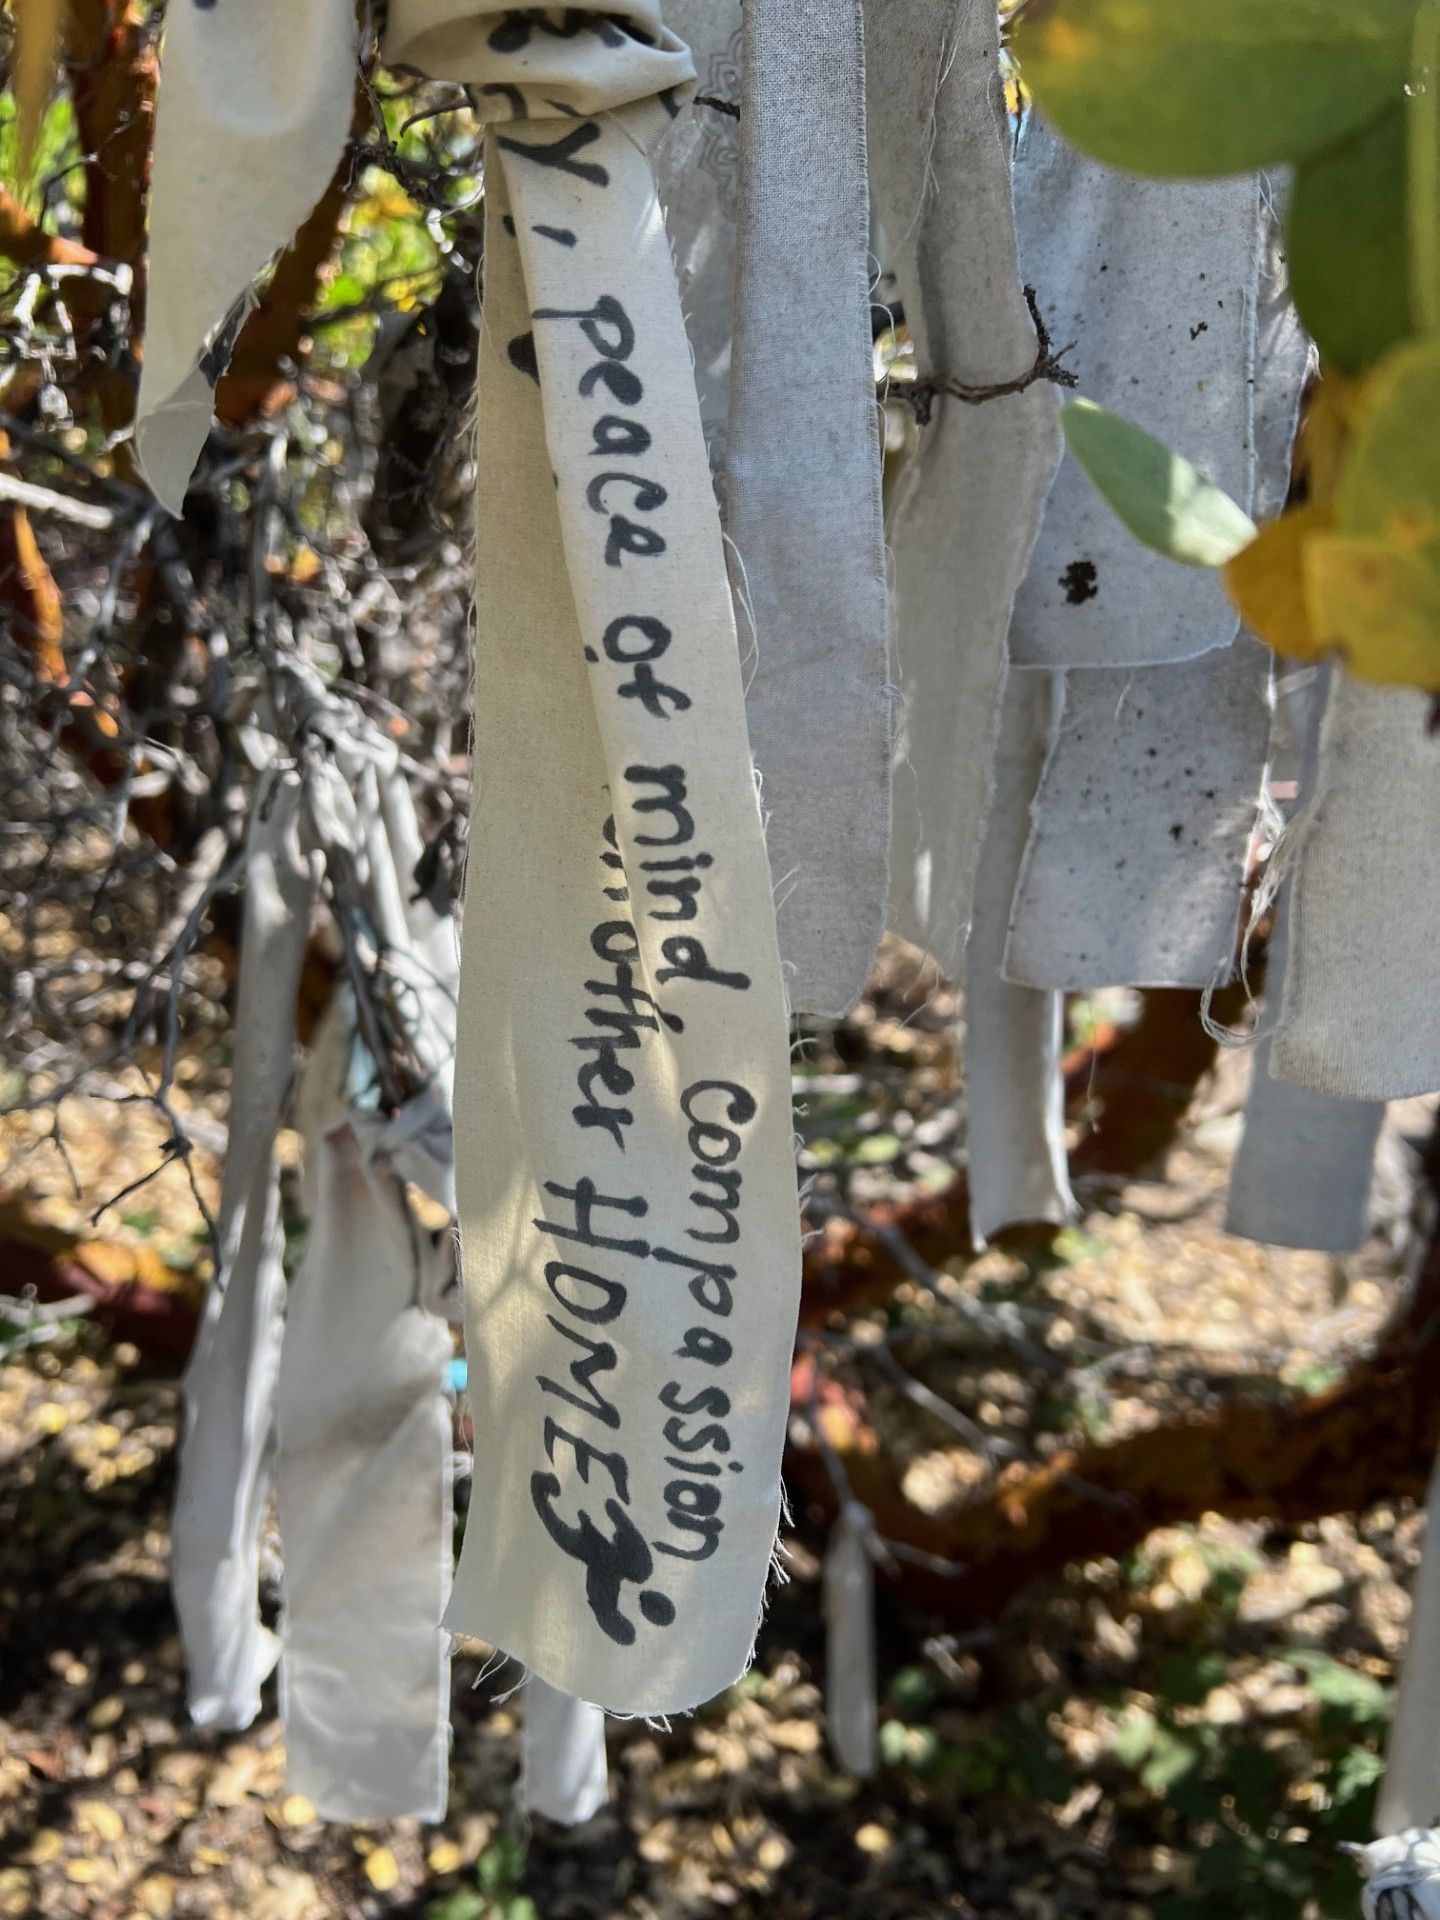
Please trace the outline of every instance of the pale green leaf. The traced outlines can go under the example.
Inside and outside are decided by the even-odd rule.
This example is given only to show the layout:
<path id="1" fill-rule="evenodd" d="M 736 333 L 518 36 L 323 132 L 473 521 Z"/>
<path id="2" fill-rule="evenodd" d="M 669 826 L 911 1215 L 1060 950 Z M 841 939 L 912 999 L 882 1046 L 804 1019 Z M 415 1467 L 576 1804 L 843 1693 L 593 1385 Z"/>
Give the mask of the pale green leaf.
<path id="1" fill-rule="evenodd" d="M 1061 419 L 1069 449 L 1117 517 L 1141 543 L 1185 565 L 1212 568 L 1223 566 L 1256 537 L 1255 524 L 1232 499 L 1191 464 L 1132 423 L 1086 400 L 1075 400 L 1062 407 Z"/>

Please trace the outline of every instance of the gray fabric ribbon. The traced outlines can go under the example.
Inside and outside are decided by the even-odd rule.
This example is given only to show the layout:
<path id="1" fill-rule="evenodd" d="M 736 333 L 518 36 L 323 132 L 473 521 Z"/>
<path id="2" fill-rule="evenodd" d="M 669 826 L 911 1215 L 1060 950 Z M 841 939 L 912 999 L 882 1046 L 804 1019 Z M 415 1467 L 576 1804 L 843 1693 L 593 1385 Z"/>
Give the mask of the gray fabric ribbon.
<path id="1" fill-rule="evenodd" d="M 743 639 L 751 622 L 756 656 L 746 692 L 751 738 L 759 774 L 791 1008 L 839 1017 L 858 999 L 884 929 L 889 859 L 891 719 L 888 598 L 870 326 L 869 225 L 861 0 L 806 7 L 792 0 L 746 0 L 744 25 L 734 328 L 727 463 L 728 532 Z"/>
<path id="2" fill-rule="evenodd" d="M 269 1493 L 271 1438 L 285 1306 L 285 1279 L 273 1141 L 294 1071 L 296 999 L 319 877 L 317 863 L 302 840 L 302 781 L 293 770 L 263 775 L 255 799 L 248 842 L 229 1135 L 220 1206 L 218 1262 L 184 1381 L 185 1412 L 172 1533 L 171 1580 L 186 1658 L 191 1716 L 202 1726 L 239 1730 L 259 1714 L 261 1685 L 275 1664 L 278 1644 L 258 1618 L 260 1542 Z"/>
<path id="3" fill-rule="evenodd" d="M 890 927 L 927 950 L 952 977 L 960 965 L 986 808 L 1010 617 L 1060 451 L 1054 391 L 1043 382 L 972 405 L 942 397 L 896 490 L 890 517 L 895 579 L 897 675 L 903 703 L 895 773 Z M 1038 345 L 1020 285 L 1010 182 L 1010 136 L 999 67 L 998 16 L 991 0 L 867 0 L 871 174 L 888 267 L 895 273 L 921 376 L 979 387 L 1022 379 L 1035 365 Z"/>

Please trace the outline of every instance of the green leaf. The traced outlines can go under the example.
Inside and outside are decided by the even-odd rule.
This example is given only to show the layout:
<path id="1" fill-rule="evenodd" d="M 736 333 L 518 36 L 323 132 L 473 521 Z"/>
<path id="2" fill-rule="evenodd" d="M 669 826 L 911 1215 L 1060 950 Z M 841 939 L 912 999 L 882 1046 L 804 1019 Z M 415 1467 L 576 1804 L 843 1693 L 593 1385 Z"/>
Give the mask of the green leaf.
<path id="1" fill-rule="evenodd" d="M 1062 407 L 1061 418 L 1067 444 L 1092 483 L 1123 524 L 1141 543 L 1183 564 L 1200 567 L 1222 567 L 1256 537 L 1256 526 L 1234 501 L 1185 460 L 1133 424 L 1086 400 L 1075 400 Z"/>
<path id="2" fill-rule="evenodd" d="M 1024 79 L 1053 123 L 1080 149 L 1113 165 L 1164 177 L 1219 175 L 1299 160 L 1351 134 L 1401 96 L 1408 75 L 1416 0 L 1034 0 L 1013 37 Z"/>
<path id="3" fill-rule="evenodd" d="M 1328 362 L 1345 371 L 1362 371 L 1412 331 L 1410 254 L 1406 244 L 1408 147 L 1405 103 L 1399 102 L 1340 144 L 1303 162 L 1297 170 L 1287 224 L 1287 254 L 1292 293 L 1301 317 Z"/>

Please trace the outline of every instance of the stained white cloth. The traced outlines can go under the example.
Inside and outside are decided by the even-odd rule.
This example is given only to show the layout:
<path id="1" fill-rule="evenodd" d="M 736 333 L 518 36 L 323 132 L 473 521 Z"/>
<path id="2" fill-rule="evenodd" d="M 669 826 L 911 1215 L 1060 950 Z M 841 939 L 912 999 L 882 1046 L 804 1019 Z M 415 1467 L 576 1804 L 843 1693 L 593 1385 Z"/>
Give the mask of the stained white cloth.
<path id="1" fill-rule="evenodd" d="M 896 674 L 902 698 L 895 773 L 890 925 L 892 930 L 926 949 L 952 977 L 960 965 L 986 808 L 1010 614 L 1060 452 L 1055 390 L 1042 381 L 1023 392 L 970 405 L 942 396 L 896 489 L 889 517 L 896 607 Z M 1037 342 L 1021 288 L 1011 199 L 1010 134 L 999 67 L 997 13 L 989 0 L 867 0 L 866 19 L 872 185 L 885 247 L 884 263 L 896 276 L 920 377 L 980 387 L 1022 379 L 1036 364 Z"/>
<path id="2" fill-rule="evenodd" d="M 1239 922 L 1246 851 L 1258 809 L 1269 728 L 1269 653 L 1244 635 L 1234 645 L 1178 665 L 1140 670 L 1082 669 L 1064 676 L 1062 717 L 1040 784 L 1031 833 L 1013 905 L 1004 969 L 1006 979 L 1028 987 L 1077 990 L 1119 985 L 1201 988 L 1229 976 Z"/>
<path id="3" fill-rule="evenodd" d="M 1151 667 L 1080 667 L 1065 674 L 1061 720 L 1040 782 L 1031 834 L 1013 906 L 1004 969 L 1011 981 L 1036 987 L 1079 989 L 1116 985 L 1202 989 L 1229 977 L 1236 945 L 1246 861 L 1265 775 L 1270 727 L 1271 655 L 1228 617 L 1193 658 Z M 1312 353 L 1289 300 L 1273 187 L 1261 183 L 1259 302 L 1252 320 L 1254 352 L 1239 365 L 1254 372 L 1253 429 L 1255 452 L 1245 506 L 1262 517 L 1279 511 L 1288 488 L 1293 440 Z M 1011 647 L 1023 656 L 1025 623 L 1035 608 L 1018 606 Z M 1116 520 L 1107 537 L 1125 554 L 1136 544 Z M 1183 593 L 1186 569 L 1166 562 L 1176 593 Z M 1064 512 L 1066 496 L 1058 485 L 1047 512 Z M 1194 413 L 1206 414 L 1205 396 L 1188 396 Z"/>
<path id="4" fill-rule="evenodd" d="M 608 1778 L 605 1739 L 605 1717 L 602 1710 L 551 1688 L 535 1675 L 526 1682 L 522 1698 L 522 1761 L 518 1795 L 522 1809 L 567 1826 L 580 1825 L 592 1818 L 606 1803 Z"/>
<path id="5" fill-rule="evenodd" d="M 495 124 L 488 139 L 486 281 L 479 396 L 481 468 L 507 480 L 479 491 L 476 761 L 481 773 L 470 848 L 457 1073 L 457 1164 L 478 1474 L 448 1623 L 505 1649 L 558 1690 L 620 1712 L 687 1709 L 737 1678 L 752 1646 L 778 1521 L 789 1360 L 798 1301 L 799 1241 L 790 1127 L 788 1039 L 770 882 L 749 755 L 733 612 L 680 306 L 648 153 L 691 80 L 689 60 L 650 6 L 574 8 L 564 20 L 423 0 L 391 6 L 387 57 L 469 85 Z"/>
<path id="6" fill-rule="evenodd" d="M 1276 1078 L 1321 1093 L 1375 1102 L 1440 1090 L 1440 1000 L 1435 991 L 1436 954 L 1440 951 L 1440 741 L 1429 731 L 1429 700 L 1419 693 L 1365 685 L 1339 672 L 1333 678 L 1322 729 L 1316 801 L 1303 833 L 1293 878 L 1289 946 L 1271 1068 Z"/>
<path id="7" fill-rule="evenodd" d="M 200 1726 L 239 1730 L 259 1714 L 261 1686 L 275 1664 L 279 1643 L 260 1620 L 258 1588 L 261 1540 L 270 1486 L 270 1448 L 285 1306 L 285 1281 L 274 1138 L 294 1070 L 296 999 L 318 881 L 317 863 L 302 841 L 302 781 L 293 770 L 276 770 L 261 777 L 248 837 L 228 1143 L 218 1221 L 217 1265 L 183 1383 L 185 1411 L 172 1530 L 171 1581 L 185 1654 L 190 1714 Z"/>
<path id="8" fill-rule="evenodd" d="M 1011 672 L 1006 681 L 994 768 L 994 791 L 975 882 L 974 914 L 966 953 L 963 1050 L 967 1125 L 967 1174 L 972 1231 L 978 1247 L 1005 1227 L 1024 1222 L 1064 1223 L 1075 1216 L 1064 1139 L 1063 994 L 1013 985 L 1002 974 L 1011 905 L 1028 836 L 1032 805 L 1056 716 L 1057 679 L 1041 672 Z"/>
<path id="9" fill-rule="evenodd" d="M 872 1516 L 862 1504 L 846 1503 L 832 1530 L 822 1570 L 823 1609 L 826 1633 L 826 1673 L 825 1706 L 830 1745 L 840 1765 L 859 1778 L 868 1778 L 876 1772 L 878 1713 L 874 1604 L 875 1546 Z"/>
<path id="10" fill-rule="evenodd" d="M 744 13 L 734 319 L 727 463 L 728 533 L 743 643 L 754 638 L 746 701 L 777 898 L 780 942 L 791 1009 L 839 1017 L 859 998 L 885 926 L 889 869 L 891 717 L 888 592 L 871 333 L 864 50 L 861 0 L 836 0 L 802 10 L 791 0 L 747 0 Z"/>
<path id="11" fill-rule="evenodd" d="M 444 1818 L 449 1744 L 449 1642 L 440 1622 L 451 1579 L 451 1336 L 445 1321 L 423 1304 L 438 1282 L 425 1269 L 446 1257 L 415 1222 L 390 1154 L 389 1123 L 381 1116 L 351 1110 L 305 1144 L 316 1202 L 304 1259 L 292 1289 L 280 1374 L 276 1484 L 284 1561 L 281 1673 L 288 1785 L 331 1819 Z"/>
<path id="12" fill-rule="evenodd" d="M 1137 423 L 1243 503 L 1253 497 L 1255 461 L 1251 398 L 1256 384 L 1256 321 L 1262 239 L 1262 184 L 1257 176 L 1195 182 L 1146 180 L 1102 165 L 1076 152 L 1036 112 L 1027 122 L 1014 169 L 1021 260 L 1051 337 L 1085 397 Z M 1217 572 L 1181 567 L 1141 545 L 1122 526 L 1068 453 L 1052 488 L 1031 566 L 1017 596 L 1010 654 L 1015 665 L 1056 669 L 1171 664 L 1232 643 L 1240 623 Z"/>
<path id="13" fill-rule="evenodd" d="M 182 0 L 167 9 L 151 183 L 145 349 L 137 408 L 136 451 L 157 498 L 177 514 L 211 425 L 213 394 L 256 278 L 309 215 L 340 160 L 354 109 L 357 33 L 354 0 L 285 0 L 282 31 L 273 7 Z"/>

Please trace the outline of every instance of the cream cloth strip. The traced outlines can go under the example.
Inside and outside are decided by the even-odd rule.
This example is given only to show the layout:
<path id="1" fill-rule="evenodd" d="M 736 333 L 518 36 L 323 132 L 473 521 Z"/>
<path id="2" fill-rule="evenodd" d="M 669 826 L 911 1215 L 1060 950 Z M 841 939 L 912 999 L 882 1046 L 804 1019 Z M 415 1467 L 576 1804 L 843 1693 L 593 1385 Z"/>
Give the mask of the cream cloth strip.
<path id="1" fill-rule="evenodd" d="M 520 1702 L 522 1718 L 522 1761 L 518 1795 L 522 1810 L 571 1827 L 588 1821 L 606 1803 L 608 1775 L 603 1711 L 557 1691 L 533 1674 L 525 1685 Z"/>
<path id="2" fill-rule="evenodd" d="M 1128 417 L 1190 460 L 1242 503 L 1251 499 L 1255 464 L 1252 430 L 1261 239 L 1261 184 L 1257 176 L 1202 182 L 1148 181 L 1104 167 L 1076 153 L 1037 114 L 1026 126 L 1015 167 L 1016 212 L 1025 277 L 1033 284 L 1055 347 L 1074 343 L 1065 360 L 1085 397 Z M 1048 502 L 1032 565 L 1018 594 L 1010 648 L 1013 665 L 1056 669 L 1175 663 L 1233 642 L 1240 623 L 1216 572 L 1180 567 L 1134 541 L 1067 454 Z"/>
<path id="3" fill-rule="evenodd" d="M 1268 750 L 1270 655 L 1244 633 L 1230 645 L 1214 645 L 1199 658 L 1143 668 L 1079 668 L 1066 673 L 1061 723 L 1041 781 L 1030 842 L 1014 902 L 1004 973 L 1018 983 L 1065 989 L 1118 985 L 1204 988 L 1230 972 L 1240 911 L 1245 859 L 1255 821 Z M 1277 512 L 1288 489 L 1293 439 L 1311 352 L 1289 298 L 1272 188 L 1254 186 L 1261 276 L 1253 328 L 1255 385 L 1253 489 L 1244 502 L 1261 517 Z M 1117 521 L 1108 536 L 1117 555 L 1134 545 Z M 1021 647 L 1022 614 L 1018 608 L 1011 647 Z M 1187 404 L 1197 423 L 1206 407 L 1193 395 Z M 1046 513 L 1065 510 L 1058 488 Z M 1170 566 L 1179 593 L 1186 569 Z"/>
<path id="4" fill-rule="evenodd" d="M 1274 1076 L 1316 1092 L 1370 1101 L 1404 1098 L 1440 1090 L 1440 1002 L 1434 990 L 1436 955 L 1440 948 L 1440 743 L 1429 730 L 1428 699 L 1418 693 L 1364 685 L 1336 672 L 1322 727 L 1316 806 L 1299 849 L 1293 880 L 1289 946 L 1278 1025 L 1270 1057 Z"/>
<path id="5" fill-rule="evenodd" d="M 457 1167 L 478 1472 L 448 1624 L 513 1653 L 557 1689 L 621 1713 L 687 1709 L 733 1681 L 749 1659 L 775 1536 L 799 1270 L 786 1024 L 770 882 L 751 772 L 733 613 L 679 301 L 648 155 L 692 70 L 653 6 L 571 8 L 562 16 L 404 0 L 391 8 L 388 57 L 470 85 L 499 120 L 487 143 L 487 308 L 481 344 L 476 809 L 469 864 L 457 1072 Z"/>
<path id="6" fill-rule="evenodd" d="M 258 788 L 249 833 L 229 1133 L 220 1207 L 217 1266 L 184 1382 L 185 1417 L 172 1531 L 171 1582 L 186 1656 L 190 1715 L 201 1726 L 235 1729 L 249 1726 L 259 1713 L 261 1685 L 275 1664 L 279 1644 L 258 1618 L 260 1540 L 270 1485 L 269 1459 L 285 1305 L 285 1278 L 273 1141 L 295 1066 L 296 999 L 318 881 L 317 863 L 301 843 L 301 777 L 286 770 L 265 775 Z"/>
<path id="7" fill-rule="evenodd" d="M 211 424 L 213 389 L 233 343 L 234 317 L 248 299 L 256 277 L 305 220 L 338 164 L 352 116 L 355 87 L 356 15 L 354 0 L 285 0 L 281 6 L 177 0 L 166 9 L 163 75 L 158 98 L 149 226 L 149 288 L 144 361 L 137 408 L 136 447 L 146 477 L 161 502 L 177 514 Z"/>
<path id="8" fill-rule="evenodd" d="M 735 305 L 727 473 L 728 527 L 740 619 L 753 621 L 756 656 L 746 698 L 778 904 L 781 949 L 792 1008 L 824 1015 L 844 1015 L 859 997 L 884 930 L 889 872 L 891 718 L 888 597 L 869 302 L 869 195 L 866 153 L 864 43 L 860 0 L 748 0 L 745 6 Z"/>
<path id="9" fill-rule="evenodd" d="M 1054 389 L 1041 382 L 1022 394 L 969 405 L 942 397 L 896 490 L 890 528 L 895 570 L 897 676 L 904 699 L 895 776 L 891 929 L 927 949 L 952 977 L 961 963 L 985 811 L 1011 609 L 1060 452 Z M 999 68 L 997 11 L 990 0 L 866 0 L 872 176 L 888 267 L 896 273 L 921 375 L 978 386 L 1018 379 L 1033 367 L 1038 346 L 1020 286 L 1010 185 L 1010 137 Z"/>
<path id="10" fill-rule="evenodd" d="M 276 1480 L 284 1562 L 281 1675 L 289 1786 L 331 1819 L 444 1818 L 448 1778 L 449 1644 L 440 1622 L 452 1575 L 450 1333 L 446 1323 L 422 1303 L 435 1296 L 443 1253 L 414 1222 L 391 1153 L 392 1136 L 409 1136 L 404 1108 L 392 1122 L 374 1113 L 345 1112 L 306 1142 L 308 1182 L 315 1198 L 306 1255 L 293 1286 L 280 1375 Z"/>
<path id="11" fill-rule="evenodd" d="M 1013 905 L 1003 973 L 1019 986 L 1071 990 L 1121 985 L 1202 988 L 1230 971 L 1240 914 L 1245 855 L 1258 809 L 1269 729 L 1269 653 L 1244 635 L 1235 645 L 1178 665 L 1140 670 L 1080 669 L 1065 676 L 1061 723 L 1042 777 L 1031 835 Z"/>
<path id="12" fill-rule="evenodd" d="M 1386 1111 L 1384 1103 L 1336 1098 L 1274 1079 L 1270 1067 L 1271 1039 L 1283 996 L 1291 887 L 1287 881 L 1279 896 L 1268 960 L 1269 983 L 1245 1108 L 1243 1135 L 1232 1164 L 1224 1225 L 1228 1232 L 1264 1243 L 1341 1254 L 1354 1252 L 1367 1237 L 1376 1150 Z M 1274 752 L 1290 763 L 1298 779 L 1298 808 L 1303 812 L 1315 793 L 1320 725 L 1333 669 L 1311 668 L 1282 681 L 1278 690 Z"/>
<path id="13" fill-rule="evenodd" d="M 974 914 L 967 951 L 963 1012 L 968 1179 L 972 1230 L 978 1247 L 1006 1226 L 1024 1222 L 1064 1223 L 1075 1216 L 1064 1138 L 1063 995 L 1014 985 L 1001 976 L 1011 903 L 1030 828 L 1031 809 L 1058 705 L 1053 675 L 1011 671 L 1005 685 L 994 772 L 994 793 L 976 877 Z"/>

